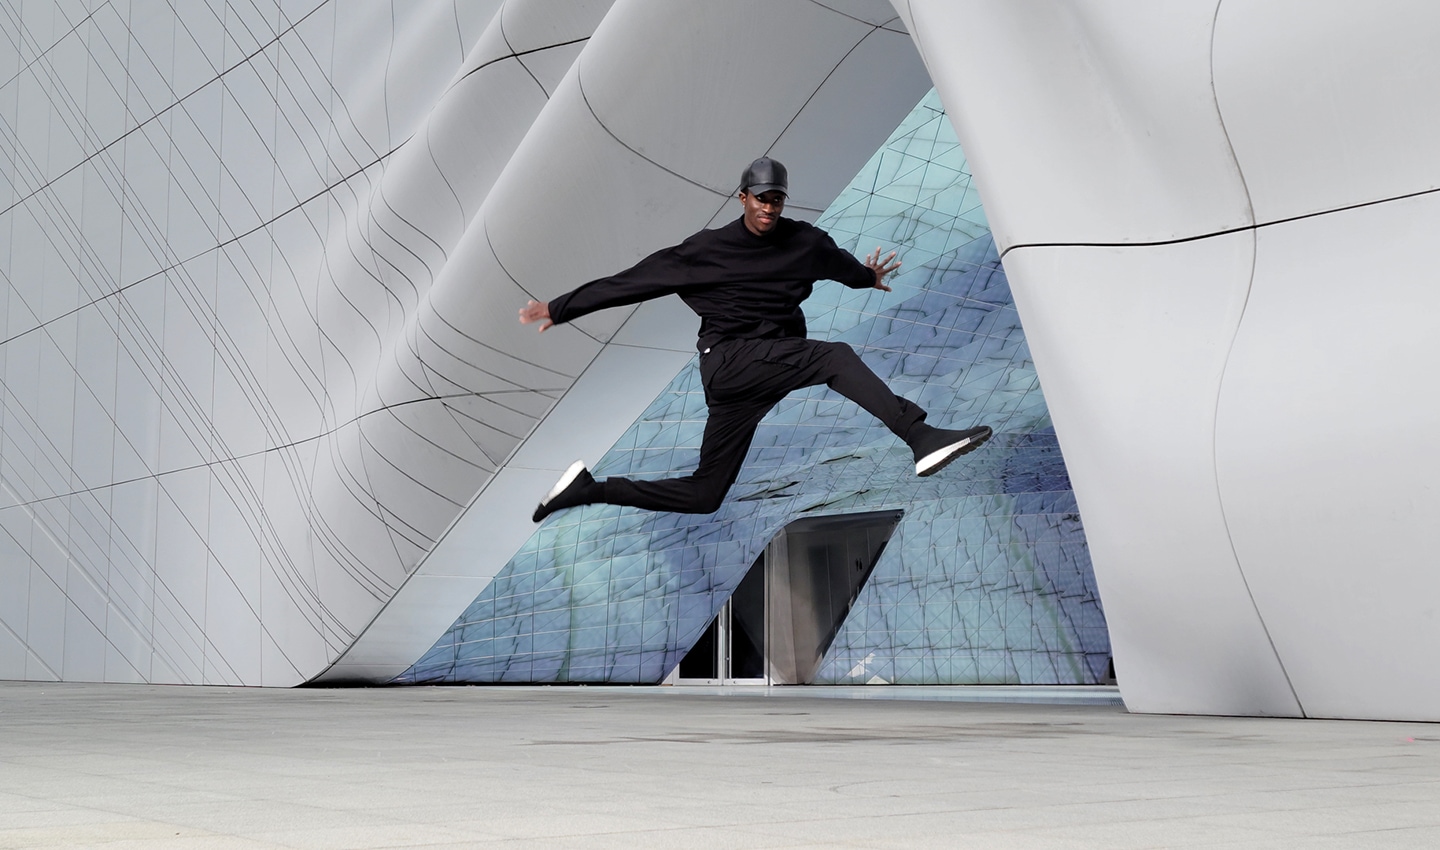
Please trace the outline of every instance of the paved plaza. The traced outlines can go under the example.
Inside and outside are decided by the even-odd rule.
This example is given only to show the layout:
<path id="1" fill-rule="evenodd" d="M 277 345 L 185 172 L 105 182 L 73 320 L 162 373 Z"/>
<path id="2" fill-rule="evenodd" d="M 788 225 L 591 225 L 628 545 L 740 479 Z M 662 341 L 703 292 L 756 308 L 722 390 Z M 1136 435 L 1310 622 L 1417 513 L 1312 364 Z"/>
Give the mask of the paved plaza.
<path id="1" fill-rule="evenodd" d="M 1130 715 L 1117 705 L 976 702 L 959 699 L 845 699 L 840 692 L 695 692 L 678 688 L 484 687 L 294 690 L 0 683 L 0 848 L 383 848 L 1099 848 L 1202 847 L 1291 848 L 1440 848 L 1440 726 L 1424 724 Z"/>

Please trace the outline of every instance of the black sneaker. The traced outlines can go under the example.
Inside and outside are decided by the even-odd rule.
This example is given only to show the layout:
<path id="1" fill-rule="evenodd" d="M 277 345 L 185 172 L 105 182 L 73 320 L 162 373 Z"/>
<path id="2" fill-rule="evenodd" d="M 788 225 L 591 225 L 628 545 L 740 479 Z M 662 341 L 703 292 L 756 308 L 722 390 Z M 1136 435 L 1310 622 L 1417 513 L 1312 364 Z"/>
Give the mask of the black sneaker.
<path id="1" fill-rule="evenodd" d="M 992 436 L 992 429 L 986 425 L 964 430 L 931 429 L 924 435 L 911 444 L 916 461 L 916 475 L 923 477 L 933 475 L 957 458 L 977 448 Z"/>
<path id="2" fill-rule="evenodd" d="M 532 515 L 532 521 L 538 523 L 555 511 L 590 503 L 587 497 L 587 491 L 597 483 L 582 461 L 577 460 L 565 472 L 540 502 Z"/>

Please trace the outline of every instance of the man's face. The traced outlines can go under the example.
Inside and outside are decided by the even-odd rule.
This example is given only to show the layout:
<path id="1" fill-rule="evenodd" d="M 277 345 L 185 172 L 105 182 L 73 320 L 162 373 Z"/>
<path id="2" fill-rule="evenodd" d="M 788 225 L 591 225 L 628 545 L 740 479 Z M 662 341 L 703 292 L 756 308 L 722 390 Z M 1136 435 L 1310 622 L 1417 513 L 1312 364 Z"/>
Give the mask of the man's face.
<path id="1" fill-rule="evenodd" d="M 747 229 L 755 235 L 765 235 L 775 227 L 784 208 L 786 196 L 778 190 L 771 190 L 756 195 L 742 190 L 739 196 L 744 208 L 743 220 Z"/>

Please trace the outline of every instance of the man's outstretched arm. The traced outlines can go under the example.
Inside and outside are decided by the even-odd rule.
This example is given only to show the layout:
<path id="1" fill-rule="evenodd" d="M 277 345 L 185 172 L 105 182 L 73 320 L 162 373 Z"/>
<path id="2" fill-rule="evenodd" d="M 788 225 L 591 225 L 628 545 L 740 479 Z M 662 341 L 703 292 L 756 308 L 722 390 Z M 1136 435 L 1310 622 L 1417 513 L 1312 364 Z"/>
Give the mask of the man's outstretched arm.
<path id="1" fill-rule="evenodd" d="M 820 238 L 818 246 L 819 253 L 816 277 L 836 281 L 852 289 L 865 289 L 872 288 L 888 292 L 892 289 L 884 282 L 887 277 L 899 269 L 901 263 L 896 260 L 897 252 L 892 250 L 888 256 L 883 254 L 883 249 L 878 247 L 862 260 L 848 250 L 840 248 L 829 235 L 822 230 L 815 228 Z"/>
<path id="2" fill-rule="evenodd" d="M 519 312 L 520 322 L 526 324 L 540 322 L 539 332 L 602 309 L 631 305 L 678 292 L 687 279 L 688 261 L 683 245 L 659 250 L 628 269 L 611 276 L 591 281 L 548 302 L 539 302 L 532 299 Z"/>

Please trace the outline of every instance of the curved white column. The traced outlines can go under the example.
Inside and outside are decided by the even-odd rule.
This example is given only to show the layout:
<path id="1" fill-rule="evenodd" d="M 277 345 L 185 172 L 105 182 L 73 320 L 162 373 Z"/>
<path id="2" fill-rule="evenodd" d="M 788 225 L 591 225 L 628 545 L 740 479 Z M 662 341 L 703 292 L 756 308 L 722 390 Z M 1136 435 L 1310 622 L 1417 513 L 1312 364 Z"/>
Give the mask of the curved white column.
<path id="1" fill-rule="evenodd" d="M 1429 94 L 1440 81 L 1440 62 L 1429 47 L 1440 30 L 1440 11 L 1399 0 L 1364 9 L 1334 2 L 1147 4 L 1119 0 L 1082 4 L 1005 4 L 898 0 L 972 162 L 996 233 L 1082 510 L 1127 706 L 1143 711 L 1440 719 L 1440 684 L 1423 655 L 1440 637 L 1427 561 L 1435 546 L 1437 452 L 1426 439 L 1440 415 L 1427 385 L 1440 359 L 1434 328 L 1433 241 L 1440 108 Z"/>
<path id="2" fill-rule="evenodd" d="M 1261 4 L 1227 2 L 1219 7 L 1214 34 L 1214 88 L 1260 224 L 1395 198 L 1440 187 L 1440 161 L 1433 153 L 1440 144 L 1440 102 L 1433 94 L 1440 75 L 1440 53 L 1433 48 L 1440 36 L 1440 9 L 1406 0 L 1378 0 L 1363 7 L 1335 1 L 1280 0 Z"/>
<path id="3" fill-rule="evenodd" d="M 1090 3 L 990 3 L 983 0 L 896 0 L 960 137 L 1001 251 L 1017 244 L 1155 242 L 1236 228 L 1253 223 L 1245 190 L 1218 117 L 1209 78 L 1211 26 L 1218 2 L 1150 4 L 1118 0 Z"/>
<path id="4" fill-rule="evenodd" d="M 1440 720 L 1440 676 L 1434 675 L 1433 650 L 1440 641 L 1440 574 L 1432 567 L 1440 538 L 1440 454 L 1433 442 L 1440 425 L 1440 397 L 1432 390 L 1440 363 L 1440 295 L 1434 283 L 1440 253 L 1433 236 L 1440 224 L 1440 197 L 1429 195 L 1298 220 L 1258 230 L 1255 281 L 1219 402 L 1217 428 L 1219 481 L 1237 553 L 1307 716 Z"/>
<path id="5" fill-rule="evenodd" d="M 1123 694 L 1131 710 L 1292 715 L 1300 713 L 1230 542 L 1226 507 L 1217 484 L 1215 409 L 1226 374 L 1230 344 L 1242 319 L 1254 256 L 1253 234 L 1244 232 L 1219 239 L 1143 248 L 1067 247 L 1020 249 L 1006 257 L 1006 267 L 1079 502 Z"/>

